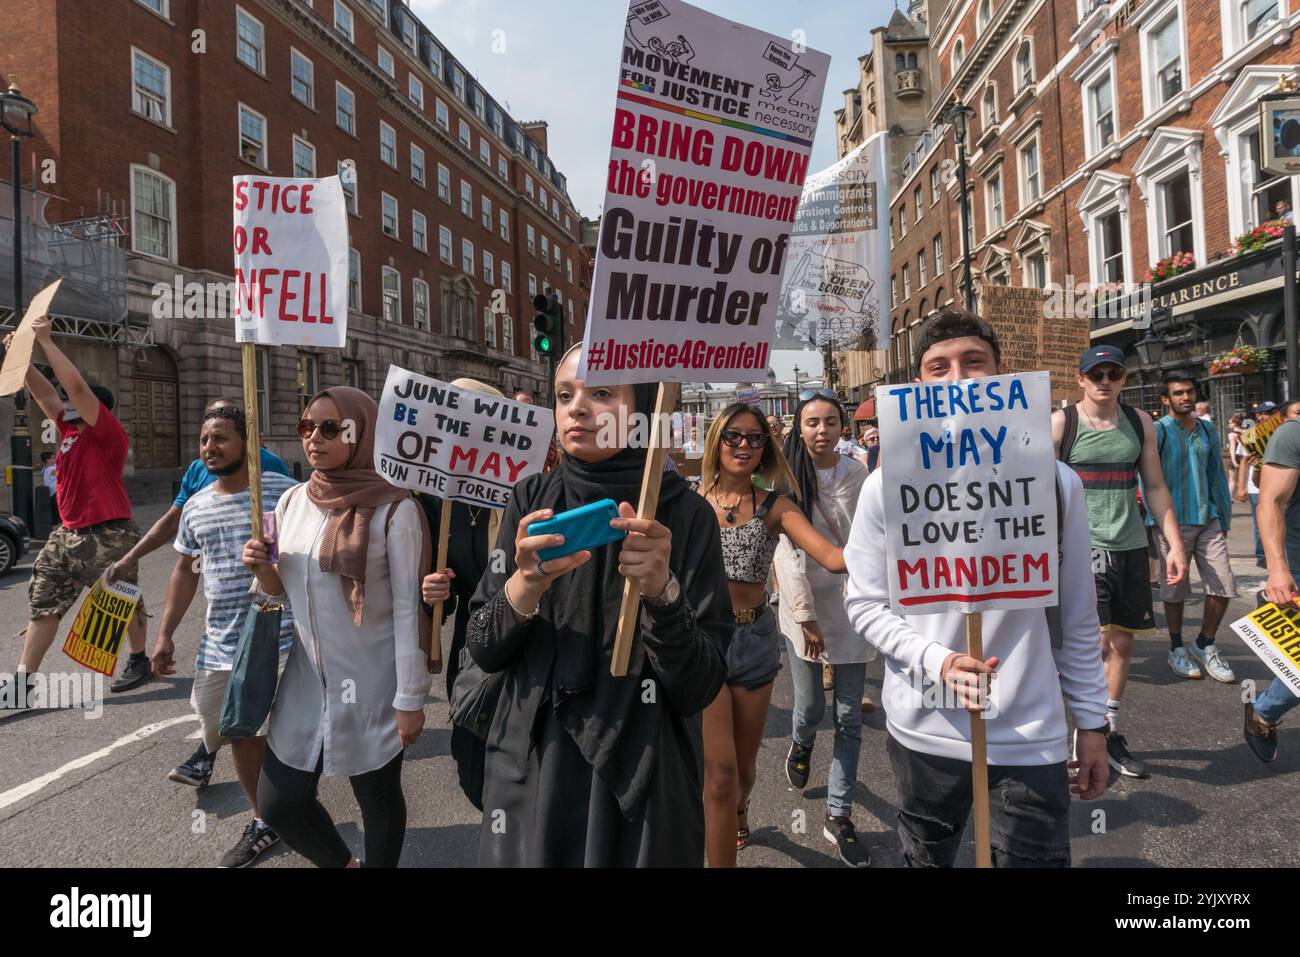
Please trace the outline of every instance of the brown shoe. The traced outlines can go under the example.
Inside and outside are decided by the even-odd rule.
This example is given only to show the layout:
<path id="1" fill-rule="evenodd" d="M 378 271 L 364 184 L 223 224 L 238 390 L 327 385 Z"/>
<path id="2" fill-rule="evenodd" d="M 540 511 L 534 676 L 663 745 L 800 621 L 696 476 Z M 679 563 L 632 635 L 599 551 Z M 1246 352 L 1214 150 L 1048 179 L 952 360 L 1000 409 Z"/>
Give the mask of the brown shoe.
<path id="1" fill-rule="evenodd" d="M 1257 715 L 1251 703 L 1245 703 L 1244 737 L 1252 752 L 1262 761 L 1267 763 L 1275 760 L 1278 748 L 1277 726 L 1269 724 Z"/>
<path id="2" fill-rule="evenodd" d="M 833 666 L 829 664 L 823 664 L 822 681 L 823 689 L 828 691 L 833 689 Z"/>
<path id="3" fill-rule="evenodd" d="M 872 714 L 875 710 L 875 704 L 868 696 L 864 694 L 861 701 L 861 711 L 865 714 Z"/>

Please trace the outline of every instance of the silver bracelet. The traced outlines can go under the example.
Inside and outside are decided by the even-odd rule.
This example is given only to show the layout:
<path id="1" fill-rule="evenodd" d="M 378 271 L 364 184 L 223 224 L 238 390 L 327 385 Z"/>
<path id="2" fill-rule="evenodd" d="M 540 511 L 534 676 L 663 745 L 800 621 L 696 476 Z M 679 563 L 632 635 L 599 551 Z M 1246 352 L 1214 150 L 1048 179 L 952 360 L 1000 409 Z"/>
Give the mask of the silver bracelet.
<path id="1" fill-rule="evenodd" d="M 537 615 L 540 605 L 530 613 L 524 613 L 514 604 L 509 595 L 507 581 L 507 585 L 503 585 L 503 594 L 508 605 L 518 619 L 522 622 L 530 620 Z"/>

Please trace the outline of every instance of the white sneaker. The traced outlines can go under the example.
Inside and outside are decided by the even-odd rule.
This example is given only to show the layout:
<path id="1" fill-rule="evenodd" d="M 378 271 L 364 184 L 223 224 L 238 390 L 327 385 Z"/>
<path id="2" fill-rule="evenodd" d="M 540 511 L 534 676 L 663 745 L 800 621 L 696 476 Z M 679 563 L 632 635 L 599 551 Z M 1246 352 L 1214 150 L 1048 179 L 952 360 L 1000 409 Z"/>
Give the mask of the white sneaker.
<path id="1" fill-rule="evenodd" d="M 1179 676 L 1190 679 L 1202 679 L 1202 672 L 1196 661 L 1189 655 L 1186 647 L 1181 646 L 1169 651 L 1167 661 L 1172 671 Z"/>
<path id="2" fill-rule="evenodd" d="M 1201 649 L 1194 644 L 1187 649 L 1190 655 L 1198 661 L 1209 675 L 1217 681 L 1230 684 L 1235 683 L 1237 679 L 1231 667 L 1220 653 L 1216 643 L 1211 643 L 1207 648 Z"/>

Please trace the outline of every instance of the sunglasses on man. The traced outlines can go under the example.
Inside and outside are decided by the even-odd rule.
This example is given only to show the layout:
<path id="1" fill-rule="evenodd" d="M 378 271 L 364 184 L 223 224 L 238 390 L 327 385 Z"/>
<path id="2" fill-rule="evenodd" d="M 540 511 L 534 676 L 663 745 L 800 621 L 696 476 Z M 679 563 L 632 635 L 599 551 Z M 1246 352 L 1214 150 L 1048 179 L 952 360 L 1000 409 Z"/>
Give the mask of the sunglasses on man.
<path id="1" fill-rule="evenodd" d="M 1092 382 L 1099 383 L 1106 379 L 1112 382 L 1117 383 L 1123 381 L 1127 374 L 1127 370 L 1115 368 L 1110 370 L 1102 369 L 1094 369 L 1087 372 L 1086 375 Z"/>
<path id="2" fill-rule="evenodd" d="M 343 425 L 336 420 L 328 419 L 318 423 L 304 417 L 298 424 L 297 429 L 299 436 L 304 440 L 310 437 L 318 430 L 323 438 L 328 441 L 336 439 L 343 430 Z"/>
<path id="3" fill-rule="evenodd" d="M 721 441 L 729 448 L 739 448 L 743 444 L 754 450 L 762 448 L 766 443 L 768 436 L 764 433 L 744 433 L 734 429 L 726 429 L 721 434 Z"/>

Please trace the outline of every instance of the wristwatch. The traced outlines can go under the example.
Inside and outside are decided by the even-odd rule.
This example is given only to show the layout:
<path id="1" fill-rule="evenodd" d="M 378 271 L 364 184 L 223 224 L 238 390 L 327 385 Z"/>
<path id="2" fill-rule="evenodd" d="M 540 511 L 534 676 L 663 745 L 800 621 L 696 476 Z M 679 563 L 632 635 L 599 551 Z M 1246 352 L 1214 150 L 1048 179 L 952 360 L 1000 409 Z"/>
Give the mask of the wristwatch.
<path id="1" fill-rule="evenodd" d="M 653 607 L 667 607 L 675 605 L 681 597 L 680 585 L 674 573 L 670 571 L 668 579 L 662 592 L 658 597 L 654 598 L 643 596 L 643 601 Z"/>

